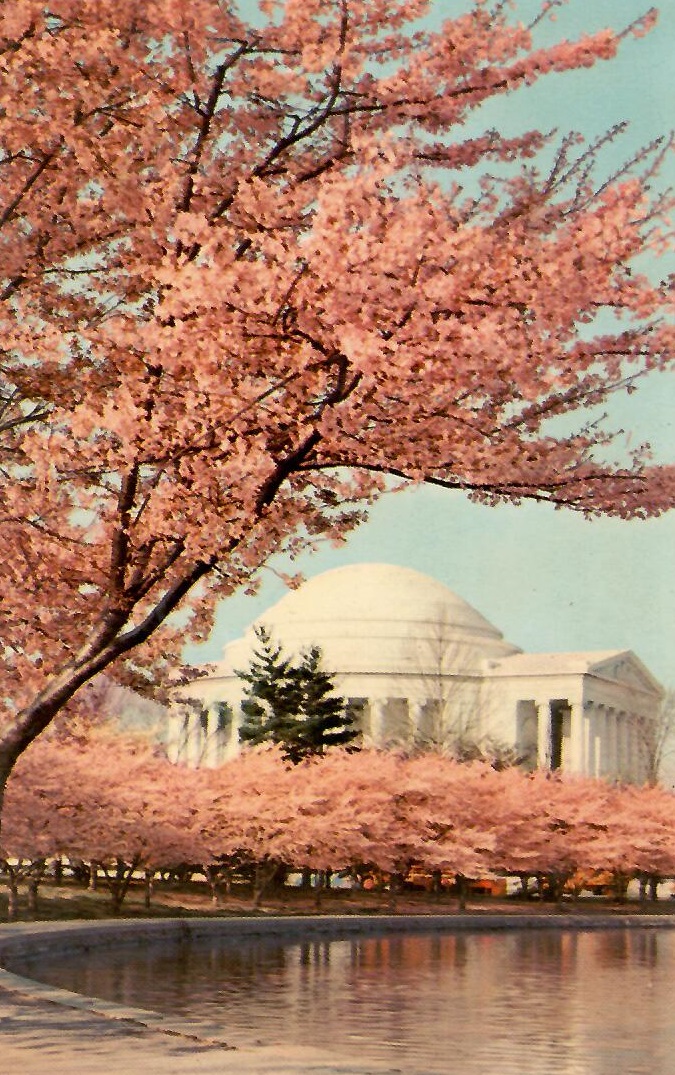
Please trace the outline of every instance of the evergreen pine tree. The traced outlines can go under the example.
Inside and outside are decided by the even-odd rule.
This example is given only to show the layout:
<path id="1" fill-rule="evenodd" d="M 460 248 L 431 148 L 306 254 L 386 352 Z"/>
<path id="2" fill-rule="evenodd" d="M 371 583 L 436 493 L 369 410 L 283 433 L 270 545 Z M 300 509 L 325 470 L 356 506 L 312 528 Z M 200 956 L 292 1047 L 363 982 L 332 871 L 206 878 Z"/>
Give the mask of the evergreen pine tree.
<path id="1" fill-rule="evenodd" d="M 332 676 L 322 668 L 322 650 L 317 646 L 312 646 L 303 656 L 297 670 L 302 692 L 302 706 L 301 717 L 292 740 L 288 745 L 287 753 L 291 760 L 296 762 L 309 755 L 323 753 L 329 746 L 347 746 L 353 742 L 360 732 L 354 726 L 354 718 L 350 713 L 344 699 L 336 695 Z"/>
<path id="2" fill-rule="evenodd" d="M 235 673 L 248 684 L 241 707 L 242 719 L 239 731 L 240 741 L 254 745 L 265 742 L 284 743 L 292 736 L 296 724 L 301 703 L 301 693 L 296 670 L 289 659 L 282 656 L 281 646 L 272 642 L 271 636 L 263 625 L 255 629 L 258 645 L 254 652 L 249 669 Z"/>
<path id="3" fill-rule="evenodd" d="M 247 683 L 241 710 L 240 741 L 254 745 L 269 741 L 281 744 L 288 759 L 295 763 L 310 755 L 322 753 L 328 746 L 352 744 L 359 734 L 345 700 L 336 695 L 331 675 L 321 667 L 322 653 L 318 646 L 312 646 L 297 662 L 283 656 L 281 646 L 273 642 L 268 631 L 262 626 L 254 630 L 259 643 L 247 671 L 237 671 L 237 675 Z"/>

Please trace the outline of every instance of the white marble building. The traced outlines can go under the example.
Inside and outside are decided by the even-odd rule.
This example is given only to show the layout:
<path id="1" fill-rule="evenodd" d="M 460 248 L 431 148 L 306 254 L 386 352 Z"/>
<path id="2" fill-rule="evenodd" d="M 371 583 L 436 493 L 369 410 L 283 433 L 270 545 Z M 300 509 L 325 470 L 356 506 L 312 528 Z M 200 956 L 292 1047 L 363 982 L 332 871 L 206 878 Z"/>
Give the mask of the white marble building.
<path id="1" fill-rule="evenodd" d="M 389 565 L 366 563 L 339 568 L 316 576 L 269 608 L 239 639 L 225 646 L 222 659 L 206 676 L 175 690 L 169 733 L 170 755 L 193 764 L 217 764 L 238 750 L 237 716 L 243 685 L 235 670 L 247 668 L 255 643 L 254 626 L 263 623 L 290 656 L 315 643 L 323 650 L 325 668 L 333 674 L 338 691 L 358 713 L 364 742 L 383 747 L 399 745 L 453 749 L 458 742 L 513 748 L 525 765 L 637 781 L 644 779 L 647 730 L 656 716 L 664 692 L 632 651 L 526 654 L 513 645 L 476 610 L 438 581 L 417 571 Z"/>

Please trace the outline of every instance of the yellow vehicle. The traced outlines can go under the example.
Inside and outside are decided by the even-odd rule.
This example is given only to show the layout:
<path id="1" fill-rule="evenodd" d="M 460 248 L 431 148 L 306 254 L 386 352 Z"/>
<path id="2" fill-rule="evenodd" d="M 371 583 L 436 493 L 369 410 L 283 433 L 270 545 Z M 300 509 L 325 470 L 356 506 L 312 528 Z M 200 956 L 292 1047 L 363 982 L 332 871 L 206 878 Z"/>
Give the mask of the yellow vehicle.
<path id="1" fill-rule="evenodd" d="M 574 895 L 578 895 L 584 891 L 588 891 L 597 896 L 614 896 L 617 889 L 617 881 L 610 871 L 591 871 L 577 870 L 565 884 L 563 892 Z"/>

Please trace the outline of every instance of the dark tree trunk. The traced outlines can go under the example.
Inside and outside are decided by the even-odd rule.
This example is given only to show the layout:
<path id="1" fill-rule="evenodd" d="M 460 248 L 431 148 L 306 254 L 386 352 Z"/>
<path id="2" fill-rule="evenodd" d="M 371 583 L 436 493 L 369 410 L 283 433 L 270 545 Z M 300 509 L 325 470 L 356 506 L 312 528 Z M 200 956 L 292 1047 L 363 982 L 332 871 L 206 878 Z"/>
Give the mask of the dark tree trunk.
<path id="1" fill-rule="evenodd" d="M 220 867 L 211 864 L 204 867 L 204 871 L 211 894 L 211 902 L 219 906 L 222 902 L 221 879 Z"/>
<path id="2" fill-rule="evenodd" d="M 27 903 L 28 911 L 34 915 L 38 913 L 38 894 L 39 886 L 45 874 L 47 865 L 46 860 L 40 860 L 31 866 L 27 882 Z"/>
<path id="3" fill-rule="evenodd" d="M 442 871 L 439 869 L 434 869 L 431 873 L 431 880 L 430 893 L 436 896 L 440 896 L 443 890 L 442 881 Z"/>
<path id="4" fill-rule="evenodd" d="M 221 874 L 221 890 L 223 890 L 227 898 L 231 897 L 232 891 L 233 877 L 234 871 L 232 867 L 226 867 Z"/>
<path id="5" fill-rule="evenodd" d="M 282 863 L 277 863 L 273 871 L 269 884 L 275 892 L 281 892 L 285 887 L 286 881 L 288 876 L 289 870 L 288 866 Z"/>
<path id="6" fill-rule="evenodd" d="M 399 871 L 391 875 L 389 883 L 389 889 L 388 910 L 394 915 L 398 909 L 398 901 L 402 888 L 403 876 Z"/>
<path id="7" fill-rule="evenodd" d="M 27 889 L 27 905 L 28 911 L 32 914 L 37 914 L 39 899 L 38 901 L 39 877 L 32 876 L 28 878 Z"/>
<path id="8" fill-rule="evenodd" d="M 629 879 L 624 873 L 615 873 L 613 879 L 613 883 L 614 895 L 617 902 L 624 903 L 627 897 L 627 891 Z M 642 893 L 642 885 L 641 888 L 641 899 L 643 898 Z"/>
<path id="9" fill-rule="evenodd" d="M 7 877 L 8 893 L 8 908 L 7 919 L 11 922 L 17 920 L 19 913 L 19 900 L 18 881 L 12 870 L 9 868 Z"/>
<path id="10" fill-rule="evenodd" d="M 322 900 L 328 886 L 328 882 L 329 876 L 327 872 L 323 870 L 317 871 L 314 883 L 314 901 L 316 910 L 320 911 L 322 907 Z"/>
<path id="11" fill-rule="evenodd" d="M 102 868 L 111 897 L 113 911 L 116 915 L 120 912 L 124 899 L 128 891 L 134 870 L 138 865 L 137 859 L 128 864 L 118 858 L 112 871 L 105 864 Z"/>
<path id="12" fill-rule="evenodd" d="M 2 821 L 4 800 L 7 782 L 14 763 L 7 760 L 0 752 L 0 836 L 2 831 Z"/>
<path id="13" fill-rule="evenodd" d="M 462 913 L 466 911 L 467 901 L 467 880 L 462 874 L 457 874 L 455 880 L 458 902 L 458 911 Z"/>
<path id="14" fill-rule="evenodd" d="M 144 908 L 149 909 L 151 905 L 152 896 L 154 891 L 154 882 L 155 872 L 152 870 L 146 869 L 144 875 Z"/>
<path id="15" fill-rule="evenodd" d="M 262 905 L 263 896 L 265 892 L 278 875 L 279 867 L 278 863 L 265 862 L 256 864 L 253 882 L 253 891 L 252 908 L 256 910 L 260 909 Z"/>

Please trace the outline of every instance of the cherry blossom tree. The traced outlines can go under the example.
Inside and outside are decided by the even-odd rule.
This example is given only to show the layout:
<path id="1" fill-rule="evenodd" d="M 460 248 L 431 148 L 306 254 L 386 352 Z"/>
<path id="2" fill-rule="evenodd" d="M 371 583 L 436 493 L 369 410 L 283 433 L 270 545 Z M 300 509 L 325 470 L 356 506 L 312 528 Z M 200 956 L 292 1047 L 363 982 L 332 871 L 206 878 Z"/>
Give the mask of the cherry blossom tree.
<path id="1" fill-rule="evenodd" d="M 254 872 L 253 905 L 259 908 L 270 881 L 290 869 L 309 869 L 317 875 L 316 896 L 319 905 L 326 875 L 336 871 L 378 872 L 389 877 L 389 901 L 394 908 L 399 884 L 412 866 L 454 874 L 461 909 L 467 897 L 467 880 L 495 873 L 539 878 L 543 892 L 559 897 L 568 881 L 610 871 L 623 886 L 634 877 L 646 885 L 675 875 L 675 794 L 658 787 L 614 786 L 600 779 L 495 769 L 483 762 L 463 763 L 431 752 L 411 757 L 371 748 L 354 754 L 339 748 L 292 766 L 278 745 L 255 748 L 215 769 L 194 770 L 156 758 L 139 738 L 127 740 L 96 733 L 87 742 L 44 735 L 23 754 L 9 780 L 0 855 L 10 892 L 10 913 L 16 914 L 19 884 L 27 881 L 35 894 L 48 860 L 61 856 L 94 863 L 110 890 L 114 910 L 119 910 L 134 875 L 191 864 L 202 868 L 216 893 L 219 876 L 235 865 Z"/>
<path id="2" fill-rule="evenodd" d="M 155 755 L 143 738 L 97 732 L 84 741 L 53 736 L 42 737 L 23 754 L 8 784 L 2 838 L 2 859 L 6 867 L 15 904 L 17 883 L 24 878 L 39 878 L 48 858 L 62 857 L 89 862 L 102 875 L 109 890 L 114 910 L 119 911 L 135 872 L 144 869 L 149 877 L 159 869 L 202 859 L 203 854 L 194 820 L 197 774 Z"/>
<path id="3" fill-rule="evenodd" d="M 454 873 L 460 909 L 464 909 L 467 895 L 467 879 L 485 876 L 491 870 L 491 856 L 503 816 L 500 775 L 490 764 L 482 761 L 462 763 L 447 757 L 432 755 L 415 758 L 412 763 L 418 771 L 417 778 L 434 790 L 427 805 L 421 845 L 415 860 L 431 870 Z"/>
<path id="4" fill-rule="evenodd" d="M 204 851 L 201 861 L 206 866 L 232 860 L 254 867 L 253 906 L 259 908 L 265 889 L 282 868 L 296 862 L 297 850 L 293 823 L 296 817 L 298 794 L 303 795 L 302 774 L 285 760 L 281 748 L 277 745 L 254 748 L 217 768 L 204 772 L 201 782 L 195 821 Z"/>
<path id="5" fill-rule="evenodd" d="M 0 614 L 3 709 L 0 738 L 0 788 L 23 750 L 94 674 L 113 666 L 121 681 L 144 683 L 170 668 L 186 635 L 204 638 L 215 603 L 255 579 L 272 552 L 296 552 L 322 538 L 340 541 L 392 477 L 461 490 L 486 502 L 534 498 L 588 513 L 644 516 L 671 506 L 672 468 L 649 465 L 642 450 L 613 462 L 606 433 L 585 421 L 585 411 L 667 362 L 672 353 L 671 290 L 638 270 L 635 259 L 663 245 L 667 200 L 649 191 L 665 145 L 653 147 L 609 179 L 592 168 L 603 147 L 525 130 L 514 138 L 479 129 L 481 104 L 556 72 L 580 70 L 614 55 L 624 35 L 651 29 L 653 12 L 635 25 L 545 46 L 538 39 L 541 19 L 524 27 L 503 3 L 477 0 L 437 29 L 424 29 L 425 0 L 265 0 L 253 21 L 215 0 L 100 0 L 26 0 L 0 13 L 0 56 L 5 88 L 0 111 L 2 367 L 1 371 Z"/>
<path id="6" fill-rule="evenodd" d="M 494 866 L 492 854 L 499 830 L 508 828 L 509 812 L 499 807 L 502 775 L 485 763 L 461 764 L 446 756 L 430 753 L 410 758 L 388 751 L 370 749 L 355 753 L 337 749 L 293 767 L 285 760 L 279 746 L 254 749 L 205 774 L 202 803 L 196 814 L 213 861 L 233 856 L 256 867 L 254 906 L 259 906 L 266 884 L 282 866 L 315 871 L 319 876 L 316 898 L 320 901 L 322 876 L 335 871 L 377 872 L 388 875 L 393 907 L 400 884 L 414 863 L 430 871 L 450 870 L 460 879 L 460 903 L 466 899 L 461 879 L 480 876 Z"/>
<path id="7" fill-rule="evenodd" d="M 406 875 L 419 846 L 424 825 L 424 804 L 430 800 L 430 788 L 423 787 L 410 770 L 408 760 L 392 751 L 371 749 L 356 754 L 345 750 L 334 750 L 304 766 L 306 780 L 304 799 L 299 805 L 295 823 L 296 837 L 303 866 L 319 871 L 320 881 L 328 872 L 349 871 L 356 874 L 372 871 L 391 874 L 390 888 L 396 889 L 398 879 Z"/>
<path id="8" fill-rule="evenodd" d="M 650 888 L 652 898 L 656 898 L 656 888 L 660 880 L 675 877 L 675 797 L 673 793 L 659 786 L 638 787 L 627 785 L 607 789 L 608 809 L 601 815 L 604 822 L 602 835 L 593 850 L 592 866 L 596 869 L 610 871 L 615 878 L 617 891 L 624 894 L 630 879 L 639 880 L 642 899 Z"/>
<path id="9" fill-rule="evenodd" d="M 526 774 L 513 769 L 499 772 L 499 797 L 502 813 L 502 823 L 497 830 L 493 860 L 495 868 L 520 877 L 524 888 L 529 877 L 537 877 L 541 891 L 556 899 L 562 896 L 565 886 L 578 870 L 599 870 L 597 849 L 606 839 L 612 816 L 612 789 L 604 780 L 570 775 L 563 776 L 542 770 Z"/>
<path id="10" fill-rule="evenodd" d="M 8 916 L 10 920 L 17 918 L 20 882 L 28 883 L 30 909 L 36 910 L 39 884 L 45 872 L 48 860 L 65 854 L 74 819 L 81 806 L 80 795 L 73 792 L 73 758 L 70 748 L 63 750 L 53 738 L 43 738 L 22 756 L 9 784 L 4 808 L 0 857 L 8 888 Z"/>
<path id="11" fill-rule="evenodd" d="M 245 863 L 255 868 L 253 903 L 258 908 L 268 884 L 288 868 L 313 870 L 321 874 L 358 867 L 406 873 L 418 841 L 420 824 L 409 804 L 402 806 L 411 796 L 405 761 L 391 752 L 371 750 L 355 753 L 333 747 L 323 755 L 294 765 L 285 758 L 282 746 L 255 747 L 218 768 L 205 771 L 196 802 L 195 824 L 199 830 L 199 839 L 209 851 L 204 863 Z"/>

